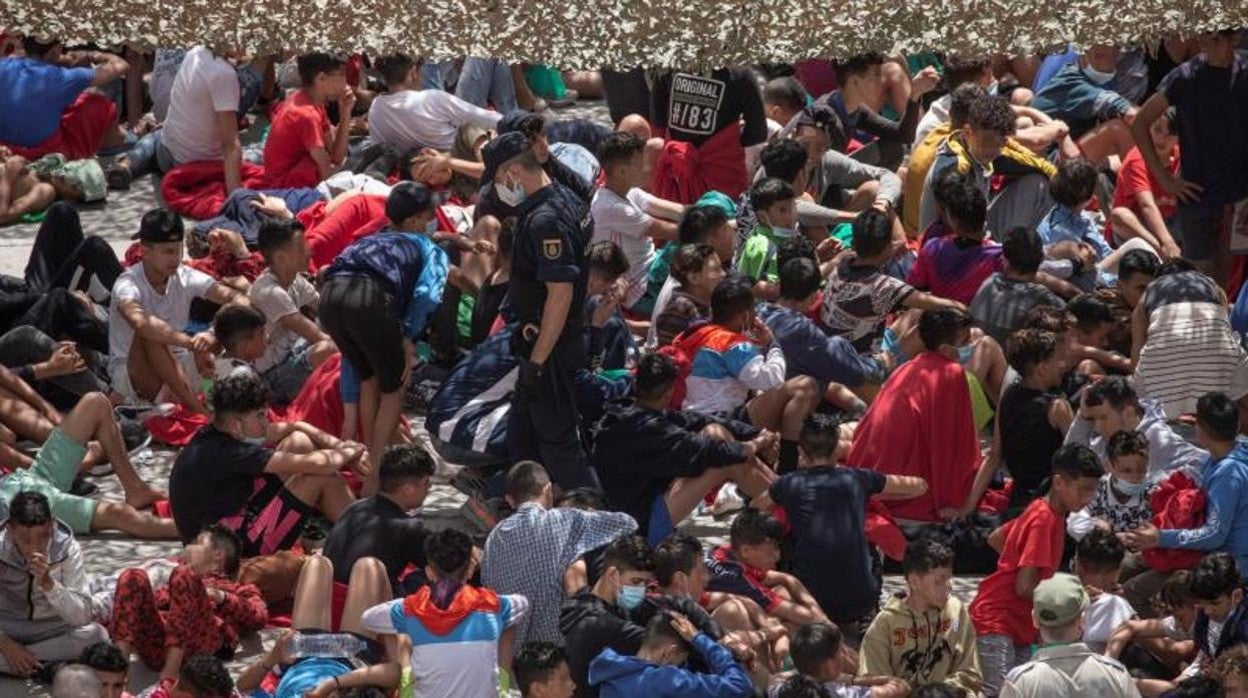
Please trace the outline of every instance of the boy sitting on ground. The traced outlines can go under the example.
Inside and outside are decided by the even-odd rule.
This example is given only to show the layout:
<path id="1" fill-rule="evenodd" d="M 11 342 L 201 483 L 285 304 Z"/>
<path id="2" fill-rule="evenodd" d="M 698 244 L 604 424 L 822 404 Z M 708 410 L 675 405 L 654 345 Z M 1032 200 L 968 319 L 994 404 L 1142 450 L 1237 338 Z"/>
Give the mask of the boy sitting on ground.
<path id="1" fill-rule="evenodd" d="M 1150 495 L 1153 485 L 1149 482 L 1148 442 L 1142 433 L 1132 431 L 1119 431 L 1109 438 L 1107 449 L 1111 471 L 1099 483 L 1095 497 L 1088 507 L 1069 516 L 1067 522 L 1068 533 L 1075 539 L 1081 539 L 1096 527 L 1114 533 L 1132 530 L 1151 522 L 1153 514 L 1150 503 Z"/>
<path id="2" fill-rule="evenodd" d="M 826 623 L 809 623 L 797 628 L 792 635 L 791 655 L 798 680 L 805 678 L 813 680 L 826 691 L 823 695 L 841 698 L 904 698 L 910 694 L 910 684 L 905 680 L 889 674 L 884 674 L 878 677 L 855 676 L 845 671 L 842 663 L 843 651 L 843 637 L 837 626 Z M 772 698 L 780 698 L 791 693 L 786 692 L 795 678 L 790 677 L 783 683 L 774 684 L 768 695 Z"/>
<path id="3" fill-rule="evenodd" d="M 575 688 L 570 676 L 566 653 L 560 646 L 547 642 L 532 642 L 524 645 L 518 653 L 512 663 L 512 673 L 522 698 L 572 698 Z"/>
<path id="4" fill-rule="evenodd" d="M 733 264 L 736 271 L 750 279 L 754 284 L 754 290 L 759 297 L 765 300 L 774 300 L 778 295 L 777 281 L 778 273 L 776 258 L 778 245 L 784 240 L 797 234 L 796 193 L 790 184 L 774 177 L 768 177 L 757 182 L 750 190 L 750 202 L 757 218 L 756 226 L 740 249 Z"/>
<path id="5" fill-rule="evenodd" d="M 1094 652 L 1103 653 L 1114 630 L 1137 615 L 1129 602 L 1114 592 L 1117 588 L 1126 550 L 1113 533 L 1102 529 L 1093 529 L 1077 544 L 1074 565 L 1074 570 L 1089 595 L 1089 604 L 1084 608 L 1083 629 L 1083 640 Z"/>
<path id="6" fill-rule="evenodd" d="M 589 684 L 600 687 L 602 698 L 628 698 L 644 695 L 659 697 L 706 698 L 746 698 L 753 695 L 753 687 L 748 674 L 737 664 L 729 650 L 701 632 L 684 616 L 673 612 L 656 614 L 647 624 L 645 634 L 635 657 L 622 656 L 608 646 L 590 665 Z M 698 673 L 683 668 L 695 650 L 711 671 Z"/>
<path id="7" fill-rule="evenodd" d="M 266 320 L 263 314 L 252 306 L 229 305 L 220 309 L 213 317 L 212 332 L 223 349 L 223 353 L 214 359 L 214 380 L 221 380 L 236 373 L 256 373 L 252 363 L 264 354 L 267 346 L 265 327 Z"/>

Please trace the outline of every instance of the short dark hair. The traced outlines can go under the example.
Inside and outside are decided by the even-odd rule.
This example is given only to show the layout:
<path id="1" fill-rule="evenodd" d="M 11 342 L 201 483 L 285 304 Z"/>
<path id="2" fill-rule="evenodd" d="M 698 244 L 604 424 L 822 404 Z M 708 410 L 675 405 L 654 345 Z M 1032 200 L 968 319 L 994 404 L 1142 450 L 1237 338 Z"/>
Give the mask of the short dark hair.
<path id="1" fill-rule="evenodd" d="M 984 70 L 990 63 L 989 57 L 985 55 L 967 54 L 952 54 L 947 56 L 943 62 L 944 66 L 944 77 L 946 85 L 951 91 L 965 84 L 975 84 Z"/>
<path id="2" fill-rule="evenodd" d="M 1224 698 L 1225 694 L 1220 681 L 1212 675 L 1195 675 L 1179 681 L 1176 686 L 1162 694 L 1168 698 Z M 1242 644 L 1226 650 L 1218 659 L 1225 657 L 1231 653 L 1244 648 Z M 1213 672 L 1218 665 L 1217 659 Z"/>
<path id="3" fill-rule="evenodd" d="M 284 219 L 266 218 L 261 222 L 257 235 L 257 247 L 267 262 L 271 262 L 273 254 L 291 242 L 296 235 L 305 229 L 302 223 L 297 219 Z"/>
<path id="4" fill-rule="evenodd" d="M 807 623 L 797 628 L 790 636 L 790 656 L 796 669 L 803 674 L 816 677 L 825 662 L 838 656 L 843 639 L 842 632 L 832 623 Z"/>
<path id="5" fill-rule="evenodd" d="M 229 304 L 221 307 L 213 317 L 213 334 L 221 345 L 227 350 L 234 350 L 238 343 L 256 332 L 262 331 L 266 324 L 266 318 L 259 310 L 250 305 Z"/>
<path id="6" fill-rule="evenodd" d="M 808 458 L 816 460 L 829 459 L 836 453 L 840 438 L 839 425 L 833 420 L 816 412 L 804 421 L 799 437 L 799 446 Z"/>
<path id="7" fill-rule="evenodd" d="M 1114 322 L 1113 308 L 1102 298 L 1092 292 L 1085 292 L 1071 299 L 1067 304 L 1067 312 L 1075 318 L 1075 325 L 1081 332 L 1095 332 L 1102 324 Z"/>
<path id="8" fill-rule="evenodd" d="M 309 87 L 313 85 L 317 76 L 321 74 L 333 72 L 344 68 L 346 61 L 344 57 L 339 54 L 334 54 L 322 52 L 312 52 L 298 56 L 296 60 L 297 70 L 303 87 Z"/>
<path id="9" fill-rule="evenodd" d="M 1123 545 L 1118 539 L 1115 533 L 1094 526 L 1076 545 L 1076 559 L 1081 566 L 1093 572 L 1105 572 L 1121 568 L 1126 551 Z"/>
<path id="10" fill-rule="evenodd" d="M 555 506 L 591 511 L 600 511 L 608 509 L 608 502 L 604 492 L 601 489 L 586 486 L 575 488 L 562 492 L 555 501 Z"/>
<path id="11" fill-rule="evenodd" d="M 1204 556 L 1191 573 L 1190 593 L 1192 598 L 1198 601 L 1212 601 L 1230 594 L 1241 585 L 1239 572 L 1234 557 L 1224 552 L 1216 552 Z"/>
<path id="12" fill-rule="evenodd" d="M 784 539 L 784 527 L 775 517 L 758 509 L 748 508 L 741 511 L 733 521 L 730 527 L 730 543 L 734 548 L 741 545 L 755 545 L 770 542 L 779 545 Z"/>
<path id="13" fill-rule="evenodd" d="M 1187 570 L 1179 570 L 1167 579 L 1156 596 L 1156 605 L 1166 610 L 1173 610 L 1181 608 L 1191 602 L 1191 572 Z"/>
<path id="14" fill-rule="evenodd" d="M 907 543 L 902 563 L 903 575 L 915 574 L 921 575 L 937 569 L 952 568 L 954 560 L 954 553 L 951 547 L 940 542 L 929 538 L 920 538 Z"/>
<path id="15" fill-rule="evenodd" d="M 815 263 L 805 258 L 790 259 L 779 269 L 779 286 L 781 298 L 792 300 L 801 300 L 809 297 L 817 291 L 822 284 L 822 277 Z"/>
<path id="16" fill-rule="evenodd" d="M 918 329 L 921 340 L 925 348 L 933 351 L 944 345 L 955 345 L 962 332 L 970 328 L 973 323 L 971 316 L 963 310 L 952 308 L 943 307 L 923 311 L 919 318 Z"/>
<path id="17" fill-rule="evenodd" d="M 129 661 L 118 646 L 109 641 L 101 641 L 88 646 L 83 650 L 78 659 L 78 663 L 84 664 L 94 670 L 112 673 L 128 673 Z"/>
<path id="18" fill-rule="evenodd" d="M 1234 441 L 1239 432 L 1239 418 L 1237 406 L 1225 393 L 1217 392 L 1210 392 L 1203 395 L 1197 400 L 1196 413 L 1197 424 L 1208 434 L 1223 442 L 1230 442 Z"/>
<path id="19" fill-rule="evenodd" d="M 775 257 L 777 269 L 781 268 L 789 261 L 796 259 L 807 259 L 817 264 L 817 250 L 814 243 L 806 236 L 795 234 L 780 241 L 776 246 L 776 253 Z"/>
<path id="20" fill-rule="evenodd" d="M 180 215 L 167 208 L 157 207 L 145 212 L 141 219 L 140 226 L 140 233 L 159 239 L 172 241 L 173 238 L 184 239 L 185 233 L 185 225 Z M 142 242 L 140 237 L 141 244 L 151 244 Z"/>
<path id="21" fill-rule="evenodd" d="M 679 375 L 679 369 L 673 359 L 666 355 L 655 352 L 650 352 L 643 355 L 637 362 L 633 387 L 635 395 L 644 400 L 656 399 L 672 387 Z"/>
<path id="22" fill-rule="evenodd" d="M 237 533 L 218 522 L 206 526 L 201 530 L 201 534 L 208 534 L 211 546 L 222 549 L 226 553 L 224 563 L 224 574 L 231 579 L 237 577 L 241 565 L 242 543 Z"/>
<path id="23" fill-rule="evenodd" d="M 619 164 L 625 164 L 645 151 L 646 142 L 632 133 L 617 131 L 607 136 L 598 147 L 598 158 L 601 166 L 604 170 L 609 171 Z"/>
<path id="24" fill-rule="evenodd" d="M 252 371 L 240 371 L 233 373 L 214 383 L 211 400 L 214 413 L 218 416 L 225 414 L 240 414 L 268 407 L 270 395 L 267 385 L 261 377 Z"/>
<path id="25" fill-rule="evenodd" d="M 693 244 L 706 242 L 710 235 L 728 222 L 728 218 L 724 211 L 717 206 L 709 205 L 696 205 L 687 210 L 678 225 L 678 239 L 681 244 Z"/>
<path id="26" fill-rule="evenodd" d="M 793 182 L 799 173 L 803 171 L 806 165 L 808 157 L 805 147 L 796 141 L 788 138 L 780 138 L 766 145 L 760 153 L 760 163 L 767 176 L 777 178 L 787 182 Z"/>
<path id="27" fill-rule="evenodd" d="M 801 110 L 807 103 L 808 93 L 800 82 L 792 76 L 782 76 L 766 81 L 762 91 L 762 97 L 764 104 L 776 104 L 795 112 Z"/>
<path id="28" fill-rule="evenodd" d="M 1156 277 L 1161 278 L 1159 277 L 1186 272 L 1196 271 L 1196 267 L 1188 260 L 1181 258 L 1173 258 L 1160 264 L 1157 270 Z"/>
<path id="29" fill-rule="evenodd" d="M 45 41 L 33 34 L 29 34 L 22 37 L 22 43 L 23 51 L 27 57 L 36 58 L 42 58 L 54 48 L 62 43 L 60 39 L 55 37 L 49 38 Z"/>
<path id="30" fill-rule="evenodd" d="M 966 174 L 959 172 L 956 167 L 950 167 L 936 174 L 932 186 L 932 196 L 938 206 L 942 209 L 947 209 L 955 199 L 967 197 L 966 188 L 973 185 Z"/>
<path id="31" fill-rule="evenodd" d="M 947 199 L 941 203 L 950 225 L 957 232 L 972 232 L 977 233 L 983 231 L 987 218 L 987 198 L 985 193 L 969 181 L 965 181 L 961 187 L 949 190 Z"/>
<path id="32" fill-rule="evenodd" d="M 1050 183 L 1050 194 L 1058 204 L 1067 208 L 1075 208 L 1081 206 L 1091 198 L 1094 193 L 1098 178 L 1097 170 L 1091 162 L 1082 158 L 1060 161 Z"/>
<path id="33" fill-rule="evenodd" d="M 1106 445 L 1107 456 L 1111 462 L 1122 456 L 1131 455 L 1138 455 L 1143 457 L 1147 460 L 1149 452 L 1148 440 L 1142 432 L 1128 430 L 1119 430 L 1110 436 Z"/>
<path id="34" fill-rule="evenodd" d="M 796 193 L 790 183 L 777 177 L 769 176 L 760 180 L 753 185 L 749 192 L 750 203 L 755 211 L 766 211 L 779 202 L 792 200 L 796 198 Z"/>
<path id="35" fill-rule="evenodd" d="M 39 492 L 26 490 L 17 493 L 10 502 L 8 508 L 8 518 L 9 522 L 26 527 L 40 526 L 54 522 L 47 496 Z"/>
<path id="36" fill-rule="evenodd" d="M 1107 376 L 1093 383 L 1086 388 L 1083 398 L 1083 405 L 1090 407 L 1096 407 L 1107 403 L 1113 410 L 1120 410 L 1130 406 L 1141 409 L 1138 394 L 1125 376 Z"/>
<path id="37" fill-rule="evenodd" d="M 1022 375 L 1026 376 L 1038 365 L 1051 358 L 1057 351 L 1060 339 L 1056 333 L 1036 329 L 1024 328 L 1013 333 L 1007 338 L 1005 352 L 1008 364 Z"/>
<path id="38" fill-rule="evenodd" d="M 691 574 L 697 565 L 705 565 L 703 545 L 696 537 L 680 532 L 674 532 L 661 541 L 654 551 L 656 581 L 662 586 L 669 586 L 677 572 Z"/>
<path id="39" fill-rule="evenodd" d="M 669 274 L 683 285 L 687 284 L 690 274 L 700 272 L 705 268 L 707 260 L 716 255 L 716 251 L 711 245 L 703 243 L 681 245 L 677 250 L 671 261 L 669 269 Z"/>
<path id="40" fill-rule="evenodd" d="M 952 89 L 949 110 L 950 123 L 954 129 L 959 129 L 968 122 L 971 109 L 973 105 L 989 96 L 986 90 L 976 83 L 964 83 Z"/>
<path id="41" fill-rule="evenodd" d="M 415 64 L 413 58 L 407 54 L 400 52 L 382 56 L 375 61 L 375 66 L 388 86 L 398 85 L 406 81 Z"/>
<path id="42" fill-rule="evenodd" d="M 745 277 L 733 274 L 728 276 L 717 285 L 712 294 L 711 307 L 712 322 L 719 323 L 729 320 L 754 307 L 755 301 L 752 283 Z"/>
<path id="43" fill-rule="evenodd" d="M 549 642 L 527 642 L 520 650 L 513 660 L 512 670 L 522 696 L 528 696 L 533 684 L 548 681 L 559 666 L 567 664 L 567 655 L 563 647 Z"/>
<path id="44" fill-rule="evenodd" d="M 187 685 L 202 698 L 229 698 L 235 690 L 235 684 L 223 662 L 215 656 L 200 653 L 189 657 L 182 665 L 179 675 L 179 683 Z"/>
<path id="45" fill-rule="evenodd" d="M 1037 271 L 1044 259 L 1043 241 L 1034 228 L 1019 226 L 1007 230 L 1002 239 L 1002 254 L 1013 270 L 1021 274 L 1032 274 Z"/>
<path id="46" fill-rule="evenodd" d="M 826 687 L 813 678 L 802 674 L 794 674 L 785 680 L 775 694 L 775 698 L 832 698 Z"/>
<path id="47" fill-rule="evenodd" d="M 382 453 L 378 471 L 379 485 L 382 492 L 393 492 L 406 483 L 432 477 L 435 471 L 434 459 L 423 446 L 413 443 L 389 445 Z"/>
<path id="48" fill-rule="evenodd" d="M 849 77 L 856 75 L 862 75 L 866 73 L 874 66 L 881 66 L 886 61 L 883 53 L 872 51 L 852 56 L 845 60 L 838 63 L 836 67 L 837 71 L 838 81 L 843 84 Z"/>
<path id="49" fill-rule="evenodd" d="M 603 554 L 603 569 L 614 567 L 623 571 L 631 571 L 654 572 L 656 565 L 653 552 L 644 537 L 633 534 L 624 534 L 608 544 Z"/>
<path id="50" fill-rule="evenodd" d="M 1064 309 L 1049 305 L 1038 305 L 1029 310 L 1023 317 L 1022 324 L 1023 328 L 1037 329 L 1060 334 L 1067 332 L 1070 326 L 1070 318 Z"/>
<path id="51" fill-rule="evenodd" d="M 856 215 L 852 224 L 852 248 L 859 258 L 875 257 L 888 249 L 892 242 L 893 234 L 893 221 L 888 215 L 874 208 L 869 208 Z"/>
<path id="52" fill-rule="evenodd" d="M 968 116 L 968 122 L 973 129 L 992 131 L 1004 136 L 1010 136 L 1014 134 L 1016 129 L 1016 116 L 1008 101 L 1004 97 L 996 96 L 987 96 L 971 104 Z"/>
<path id="53" fill-rule="evenodd" d="M 457 576 L 463 573 L 472 560 L 473 541 L 466 533 L 454 528 L 446 528 L 425 538 L 424 551 L 429 564 L 441 575 L 447 577 Z"/>
<path id="54" fill-rule="evenodd" d="M 591 244 L 587 252 L 589 270 L 599 272 L 611 278 L 617 278 L 629 270 L 629 260 L 618 245 L 608 240 L 600 240 Z"/>
<path id="55" fill-rule="evenodd" d="M 515 464 L 507 471 L 505 489 L 506 496 L 517 506 L 522 503 L 533 500 L 540 496 L 545 487 L 551 483 L 549 473 L 543 465 L 531 460 L 524 460 Z"/>
<path id="56" fill-rule="evenodd" d="M 645 631 L 642 641 L 642 646 L 656 647 L 672 643 L 687 653 L 692 650 L 690 645 L 672 625 L 671 616 L 668 612 L 659 612 L 652 616 L 645 624 Z"/>
<path id="57" fill-rule="evenodd" d="M 1161 264 L 1159 258 L 1153 253 L 1144 249 L 1132 249 L 1123 254 L 1120 260 L 1118 270 L 1118 281 L 1125 281 L 1135 274 L 1144 274 L 1151 277 L 1155 277 Z"/>
<path id="58" fill-rule="evenodd" d="M 1104 470 L 1098 457 L 1090 448 L 1081 444 L 1066 444 L 1058 448 L 1052 458 L 1052 472 L 1071 479 L 1094 478 L 1100 479 L 1104 474 Z"/>

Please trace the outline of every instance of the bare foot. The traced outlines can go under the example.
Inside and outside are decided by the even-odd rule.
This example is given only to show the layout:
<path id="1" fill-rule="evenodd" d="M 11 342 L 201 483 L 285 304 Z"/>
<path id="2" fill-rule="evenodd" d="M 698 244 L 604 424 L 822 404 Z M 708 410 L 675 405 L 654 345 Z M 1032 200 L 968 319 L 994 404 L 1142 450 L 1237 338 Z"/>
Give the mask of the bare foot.
<path id="1" fill-rule="evenodd" d="M 131 493 L 127 493 L 125 503 L 136 509 L 141 511 L 149 507 L 157 501 L 168 498 L 168 494 L 145 485 L 143 488 Z"/>

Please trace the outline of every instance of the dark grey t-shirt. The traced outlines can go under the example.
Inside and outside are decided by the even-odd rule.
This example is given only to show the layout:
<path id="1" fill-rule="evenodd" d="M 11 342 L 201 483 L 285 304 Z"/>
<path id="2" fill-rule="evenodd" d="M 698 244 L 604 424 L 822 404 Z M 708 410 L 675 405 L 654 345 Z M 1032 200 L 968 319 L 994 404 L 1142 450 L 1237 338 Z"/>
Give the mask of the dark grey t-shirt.
<path id="1" fill-rule="evenodd" d="M 989 335 L 1004 347 L 1009 335 L 1020 328 L 1024 317 L 1032 308 L 1043 305 L 1062 308 L 1065 304 L 1057 295 L 1038 283 L 1011 279 L 998 272 L 986 278 L 970 304 L 970 313 L 978 325 Z"/>

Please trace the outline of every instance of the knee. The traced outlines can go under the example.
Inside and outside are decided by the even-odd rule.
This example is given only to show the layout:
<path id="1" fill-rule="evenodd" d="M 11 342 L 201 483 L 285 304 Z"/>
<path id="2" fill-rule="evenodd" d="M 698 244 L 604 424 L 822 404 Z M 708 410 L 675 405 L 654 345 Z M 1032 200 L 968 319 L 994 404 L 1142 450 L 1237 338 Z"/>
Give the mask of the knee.
<path id="1" fill-rule="evenodd" d="M 78 403 L 78 407 L 94 416 L 109 415 L 112 413 L 112 405 L 107 396 L 101 392 L 90 392 L 83 396 Z"/>
<path id="2" fill-rule="evenodd" d="M 712 423 L 705 426 L 701 431 L 702 435 L 718 440 L 725 441 L 730 441 L 734 440 L 731 434 L 726 428 L 719 424 Z"/>
<path id="3" fill-rule="evenodd" d="M 333 576 L 333 565 L 331 560 L 327 557 L 323 555 L 311 555 L 306 557 L 301 570 L 301 574 L 317 577 L 321 577 L 327 580 L 332 580 Z"/>
<path id="4" fill-rule="evenodd" d="M 353 581 L 358 578 L 373 577 L 375 578 L 379 576 L 388 578 L 388 572 L 384 564 L 378 559 L 374 557 L 361 557 L 353 565 L 351 570 L 350 579 Z"/>
<path id="5" fill-rule="evenodd" d="M 818 385 L 812 377 L 808 376 L 800 376 L 787 380 L 785 386 L 790 400 L 810 401 L 814 401 L 818 393 Z"/>
<path id="6" fill-rule="evenodd" d="M 50 352 L 56 342 L 40 330 L 30 325 L 22 325 L 9 331 L 5 336 L 22 345 L 28 346 L 39 347 Z"/>
<path id="7" fill-rule="evenodd" d="M 315 446 L 307 435 L 301 431 L 294 431 L 282 440 L 278 446 L 278 450 L 289 453 L 303 454 L 315 451 Z"/>
<path id="8" fill-rule="evenodd" d="M 130 568 L 123 571 L 118 579 L 117 589 L 136 588 L 146 587 L 150 588 L 151 584 L 147 572 L 141 568 Z"/>
<path id="9" fill-rule="evenodd" d="M 748 624 L 748 614 L 744 605 L 738 600 L 734 598 L 724 602 L 711 613 L 712 618 L 722 625 L 736 629 L 740 629 L 744 624 Z"/>
<path id="10" fill-rule="evenodd" d="M 184 591 L 189 589 L 199 583 L 199 579 L 195 572 L 187 565 L 183 564 L 176 567 L 170 575 L 169 584 L 169 588 L 172 593 L 180 590 Z"/>
<path id="11" fill-rule="evenodd" d="M 879 182 L 876 180 L 869 180 L 862 183 L 856 190 L 856 194 L 863 197 L 870 196 L 874 197 L 879 193 Z"/>
<path id="12" fill-rule="evenodd" d="M 1016 87 L 1010 94 L 1009 100 L 1012 105 L 1017 106 L 1028 106 L 1034 98 L 1034 93 L 1030 89 L 1022 87 Z"/>
<path id="13" fill-rule="evenodd" d="M 1032 118 L 1025 116 L 1017 116 L 1015 122 L 1016 130 L 1021 130 L 1030 128 L 1035 125 L 1034 121 Z"/>
<path id="14" fill-rule="evenodd" d="M 629 133 L 636 136 L 644 141 L 648 141 L 652 134 L 650 126 L 647 120 L 638 114 L 629 114 L 622 118 L 617 126 L 617 131 Z"/>

